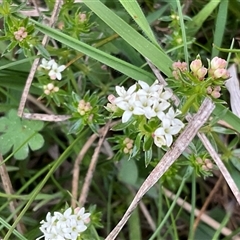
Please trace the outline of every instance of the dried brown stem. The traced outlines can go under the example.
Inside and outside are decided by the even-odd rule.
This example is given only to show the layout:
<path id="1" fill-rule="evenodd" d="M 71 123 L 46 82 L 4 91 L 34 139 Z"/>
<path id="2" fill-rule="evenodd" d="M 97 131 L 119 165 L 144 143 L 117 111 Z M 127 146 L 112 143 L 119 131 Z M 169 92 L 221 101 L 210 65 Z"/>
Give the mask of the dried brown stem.
<path id="1" fill-rule="evenodd" d="M 6 167 L 5 163 L 3 162 L 3 158 L 1 154 L 0 155 L 0 174 L 3 186 L 3 188 L 6 194 L 10 195 L 14 193 L 14 192 L 10 178 L 8 173 Z M 10 210 L 12 213 L 16 213 L 17 204 L 16 200 L 12 199 L 14 200 L 10 200 L 9 206 Z M 25 230 L 25 225 L 24 227 L 23 223 L 18 223 L 17 226 L 17 230 L 22 234 L 23 234 Z M 14 220 L 16 220 L 17 216 L 17 214 L 14 215 Z"/>
<path id="2" fill-rule="evenodd" d="M 220 186 L 223 180 L 223 179 L 222 175 L 221 175 L 218 180 L 214 187 L 207 198 L 204 202 L 204 204 L 199 212 L 199 215 L 198 213 L 196 220 L 195 218 L 194 227 L 194 231 L 196 231 L 196 229 L 201 219 L 201 217 L 204 213 L 207 207 L 215 194 Z"/>
<path id="3" fill-rule="evenodd" d="M 97 138 L 98 137 L 97 134 L 93 134 L 84 145 L 83 147 L 79 153 L 75 161 L 74 166 L 72 182 L 72 198 L 71 205 L 74 209 L 76 206 L 76 202 L 78 190 L 79 180 L 80 165 L 83 159 L 83 158 L 88 150 L 92 145 L 93 143 Z"/>
<path id="4" fill-rule="evenodd" d="M 92 157 L 91 162 L 89 166 L 87 174 L 85 178 L 81 193 L 79 198 L 79 202 L 80 206 L 83 206 L 85 204 L 87 197 L 93 174 L 95 170 L 98 158 L 101 148 L 102 145 L 105 139 L 105 137 L 110 127 L 111 121 L 109 121 L 104 128 L 102 132 L 103 133 L 100 133 L 99 141 Z"/>

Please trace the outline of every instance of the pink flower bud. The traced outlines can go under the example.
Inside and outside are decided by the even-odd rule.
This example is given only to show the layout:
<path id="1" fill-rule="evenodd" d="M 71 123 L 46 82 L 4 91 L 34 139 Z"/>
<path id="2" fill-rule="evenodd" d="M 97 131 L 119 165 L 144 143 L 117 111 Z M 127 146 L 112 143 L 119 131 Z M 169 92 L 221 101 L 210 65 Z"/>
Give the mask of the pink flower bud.
<path id="1" fill-rule="evenodd" d="M 187 69 L 187 63 L 186 62 L 182 62 L 178 61 L 179 62 L 174 62 L 172 65 L 172 66 L 174 70 L 178 70 L 179 69 L 181 71 L 186 71 Z"/>
<path id="2" fill-rule="evenodd" d="M 203 67 L 201 67 L 201 68 L 197 70 L 196 74 L 199 79 L 199 80 L 203 80 L 205 76 L 207 73 L 207 68 Z"/>
<path id="3" fill-rule="evenodd" d="M 216 69 L 214 72 L 213 77 L 217 79 L 217 78 L 228 79 L 230 76 L 229 72 L 227 70 L 223 68 L 219 68 L 220 69 Z"/>
<path id="4" fill-rule="evenodd" d="M 108 97 L 108 101 L 113 104 L 114 104 L 114 101 L 116 97 L 112 94 L 111 93 Z"/>
<path id="5" fill-rule="evenodd" d="M 214 91 L 219 91 L 217 92 L 221 91 L 221 87 L 219 86 L 215 86 L 214 89 Z"/>
<path id="6" fill-rule="evenodd" d="M 190 65 L 190 69 L 191 69 L 193 73 L 195 73 L 202 67 L 202 63 L 200 59 L 195 59 L 197 60 L 192 61 Z"/>
<path id="7" fill-rule="evenodd" d="M 219 98 L 221 96 L 220 92 L 216 91 L 213 91 L 211 94 L 212 97 L 215 98 Z"/>
<path id="8" fill-rule="evenodd" d="M 213 90 L 212 90 L 211 86 L 208 86 L 206 90 L 207 94 L 211 94 Z"/>
<path id="9" fill-rule="evenodd" d="M 211 69 L 215 69 L 224 68 L 226 67 L 227 63 L 224 59 L 218 57 L 214 57 L 211 61 L 211 66 L 210 64 Z"/>
<path id="10" fill-rule="evenodd" d="M 86 20 L 87 16 L 85 13 L 80 13 L 82 14 L 79 14 L 80 21 L 83 22 Z"/>

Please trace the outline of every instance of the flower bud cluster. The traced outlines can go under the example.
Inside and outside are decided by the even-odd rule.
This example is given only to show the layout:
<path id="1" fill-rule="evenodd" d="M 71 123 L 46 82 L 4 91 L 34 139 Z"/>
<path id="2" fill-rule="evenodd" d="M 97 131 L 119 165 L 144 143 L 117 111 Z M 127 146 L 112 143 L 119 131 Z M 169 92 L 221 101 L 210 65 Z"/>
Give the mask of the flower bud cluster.
<path id="1" fill-rule="evenodd" d="M 209 66 L 207 70 L 207 68 L 203 66 L 201 59 L 197 59 L 193 60 L 190 64 L 190 69 L 193 75 L 202 81 L 206 76 L 208 73 L 208 77 L 212 77 L 214 79 L 223 79 L 223 80 L 227 79 L 231 76 L 230 75 L 226 68 L 227 64 L 225 60 L 218 57 L 214 57 L 210 62 L 209 60 Z M 178 62 L 180 61 L 173 63 L 172 68 L 173 66 L 173 73 L 172 71 L 173 76 L 175 79 L 179 79 L 179 71 L 183 72 L 187 70 L 187 64 L 184 62 Z"/>
<path id="2" fill-rule="evenodd" d="M 221 94 L 220 95 L 221 87 L 219 86 L 211 87 L 210 85 L 207 89 L 207 93 L 213 97 L 214 98 L 219 98 Z"/>
<path id="3" fill-rule="evenodd" d="M 53 59 L 49 61 L 45 60 L 47 59 L 42 59 L 40 66 L 42 68 L 46 70 L 48 70 L 48 74 L 51 80 L 56 80 L 56 79 L 60 80 L 62 79 L 62 75 L 61 72 L 63 72 L 65 70 L 66 66 L 64 65 L 59 66 L 55 61 L 54 59 Z"/>
<path id="4" fill-rule="evenodd" d="M 16 40 L 21 42 L 22 41 L 26 38 L 28 34 L 25 27 L 21 27 L 18 29 L 19 30 L 14 32 L 14 36 Z"/>
<path id="5" fill-rule="evenodd" d="M 123 152 L 126 154 L 128 154 L 132 152 L 133 147 L 133 143 L 134 141 L 133 140 L 129 138 L 125 138 L 123 142 L 124 146 Z"/>
<path id="6" fill-rule="evenodd" d="M 55 86 L 54 85 L 53 83 L 49 83 L 49 84 L 43 86 L 44 92 L 46 95 L 50 95 L 52 93 L 58 92 L 59 91 L 59 87 Z"/>
<path id="7" fill-rule="evenodd" d="M 174 62 L 172 66 L 173 67 L 173 71 L 172 73 L 174 77 L 174 78 L 178 80 L 179 78 L 179 71 L 183 72 L 188 70 L 187 65 L 187 63 L 186 62 L 182 62 L 178 61 L 179 62 Z"/>
<path id="8" fill-rule="evenodd" d="M 158 128 L 151 133 L 154 139 L 155 145 L 159 147 L 165 146 L 169 147 L 172 143 L 173 139 L 173 135 L 177 134 L 184 126 L 183 122 L 175 117 L 180 114 L 179 109 L 175 112 L 169 101 L 173 94 L 169 91 L 164 91 L 163 86 L 156 81 L 150 86 L 146 83 L 142 81 L 138 81 L 138 84 L 134 84 L 126 91 L 124 87 L 116 86 L 116 90 L 118 97 L 111 95 L 108 98 L 112 105 L 116 106 L 123 111 L 122 116 L 122 123 L 126 123 L 131 117 L 142 116 L 149 120 L 153 118 L 157 119 L 160 123 Z"/>
<path id="9" fill-rule="evenodd" d="M 47 221 L 43 220 L 39 223 L 41 224 L 40 229 L 41 231 L 44 235 L 36 239 L 46 238 L 44 239 L 46 240 L 51 240 L 55 239 L 64 240 L 77 240 L 78 236 L 87 229 L 86 223 L 87 225 L 90 221 L 90 213 L 85 213 L 85 208 L 76 208 L 73 212 L 72 208 L 68 208 L 68 209 L 63 212 L 65 213 L 55 212 L 52 216 L 50 212 L 47 213 L 46 220 Z"/>
<path id="10" fill-rule="evenodd" d="M 208 71 L 207 68 L 204 67 L 201 60 L 199 59 L 195 59 L 197 60 L 192 61 L 190 65 L 190 68 L 194 76 L 196 76 L 199 80 L 203 80 Z"/>
<path id="11" fill-rule="evenodd" d="M 84 102 L 86 101 L 82 99 L 81 101 L 80 99 L 78 106 L 78 110 L 79 114 L 83 116 L 84 115 L 88 112 L 92 110 L 92 107 L 90 102 Z"/>
<path id="12" fill-rule="evenodd" d="M 227 79 L 231 76 L 230 75 L 226 68 L 227 64 L 226 60 L 222 59 L 218 57 L 214 57 L 211 61 L 210 63 L 210 67 L 208 71 L 209 76 L 214 77 L 212 78 L 216 79 L 220 78 Z"/>
<path id="13" fill-rule="evenodd" d="M 214 166 L 210 159 L 203 159 L 199 157 L 197 157 L 196 160 L 198 164 L 199 165 L 200 165 L 202 170 L 205 171 L 210 171 L 212 170 Z"/>

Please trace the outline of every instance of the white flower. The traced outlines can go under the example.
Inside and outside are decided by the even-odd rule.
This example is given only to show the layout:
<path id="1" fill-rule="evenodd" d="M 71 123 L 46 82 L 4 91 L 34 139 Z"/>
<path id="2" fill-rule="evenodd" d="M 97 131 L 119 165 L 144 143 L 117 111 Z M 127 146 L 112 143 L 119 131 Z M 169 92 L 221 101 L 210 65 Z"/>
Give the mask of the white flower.
<path id="1" fill-rule="evenodd" d="M 183 128 L 184 126 L 183 122 L 179 119 L 175 118 L 177 115 L 181 114 L 181 111 L 177 110 L 175 113 L 174 110 L 172 107 L 168 110 L 168 113 L 166 113 L 165 117 L 169 120 L 171 125 L 176 126 L 180 126 L 178 127 Z"/>
<path id="2" fill-rule="evenodd" d="M 161 147 L 166 145 L 166 141 L 163 135 L 156 135 L 158 134 L 154 132 L 154 142 L 157 147 L 161 148 Z"/>
<path id="3" fill-rule="evenodd" d="M 170 103 L 166 101 L 159 102 L 155 101 L 157 102 L 154 102 L 154 104 L 152 108 L 155 114 L 155 116 L 157 116 L 161 121 L 165 116 L 164 110 L 166 110 L 170 105 Z"/>
<path id="4" fill-rule="evenodd" d="M 72 208 L 68 208 L 68 210 L 67 208 L 63 214 L 62 214 L 58 212 L 54 212 L 54 216 L 56 216 L 57 220 L 58 220 L 56 226 L 61 229 L 67 226 L 71 215 L 72 215 Z"/>
<path id="5" fill-rule="evenodd" d="M 174 94 L 172 93 L 171 92 L 166 90 L 167 91 L 165 91 L 161 93 L 160 94 L 159 96 L 160 100 L 165 101 L 169 100 L 172 96 Z"/>
<path id="6" fill-rule="evenodd" d="M 116 104 L 120 109 L 124 110 L 124 112 L 122 116 L 122 123 L 124 123 L 128 121 L 130 119 L 133 114 L 138 115 L 144 115 L 144 110 L 142 108 L 138 107 L 134 104 L 134 101 L 128 102 L 123 101 Z"/>
<path id="7" fill-rule="evenodd" d="M 65 210 L 63 214 L 59 212 L 54 212 L 54 217 L 53 215 L 52 217 L 50 213 L 47 214 L 46 221 L 41 221 L 41 225 L 40 229 L 44 235 L 38 238 L 37 239 L 37 240 L 43 238 L 46 240 L 77 240 L 77 239 L 80 234 L 81 233 L 87 229 L 86 222 L 87 224 L 90 220 L 90 213 L 85 213 L 85 209 L 84 208 L 78 209 L 78 211 L 73 212 L 72 208 L 69 208 Z"/>
<path id="8" fill-rule="evenodd" d="M 88 213 L 85 213 L 85 209 L 84 207 L 80 208 L 78 208 L 80 207 L 76 208 L 75 207 L 74 212 L 78 221 L 82 220 L 84 223 L 89 223 L 90 219 L 90 215 L 92 214 Z"/>
<path id="9" fill-rule="evenodd" d="M 47 59 L 42 59 L 40 66 L 41 67 L 44 69 L 50 70 L 53 64 L 54 62 L 55 64 L 55 60 L 53 59 L 49 61 L 45 60 Z"/>
<path id="10" fill-rule="evenodd" d="M 113 102 L 113 103 L 117 105 L 117 103 L 124 101 L 128 101 L 132 96 L 133 92 L 134 93 L 136 89 L 136 84 L 133 85 L 126 91 L 124 87 L 116 86 L 116 89 L 115 87 L 117 94 L 120 96 L 116 98 L 115 98 Z"/>
<path id="11" fill-rule="evenodd" d="M 54 62 L 51 67 L 51 69 L 48 74 L 52 80 L 56 80 L 55 79 L 61 80 L 62 76 L 61 72 L 65 70 L 66 66 L 65 68 L 65 65 L 57 66 L 59 65 L 55 62 Z"/>
<path id="12" fill-rule="evenodd" d="M 155 97 L 157 96 L 162 92 L 163 88 L 163 86 L 159 84 L 157 80 L 150 86 L 146 83 L 142 81 L 138 81 L 138 82 L 142 89 L 139 89 L 137 93 L 139 94 L 137 95 L 139 95 L 155 96 Z"/>
<path id="13" fill-rule="evenodd" d="M 155 114 L 152 108 L 153 103 L 154 103 L 153 99 L 143 95 L 144 96 L 137 96 L 136 98 L 137 100 L 135 102 L 135 106 L 141 108 L 143 110 L 144 114 L 146 117 L 146 118 L 150 119 L 150 118 L 154 117 Z"/>
<path id="14" fill-rule="evenodd" d="M 162 122 L 162 127 L 157 128 L 154 133 L 154 138 L 155 136 L 159 138 L 161 136 L 165 138 L 166 142 L 166 146 L 170 147 L 173 141 L 173 139 L 172 135 L 174 135 L 178 133 L 181 129 L 181 127 L 177 125 L 171 126 L 171 122 L 166 118 L 164 118 Z"/>

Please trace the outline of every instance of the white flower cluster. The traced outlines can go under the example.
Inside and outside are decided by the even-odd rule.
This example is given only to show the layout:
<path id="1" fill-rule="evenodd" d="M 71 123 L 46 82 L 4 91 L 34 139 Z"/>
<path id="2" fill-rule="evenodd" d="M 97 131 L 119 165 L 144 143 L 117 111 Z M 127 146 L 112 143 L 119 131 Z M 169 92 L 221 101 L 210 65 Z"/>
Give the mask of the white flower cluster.
<path id="1" fill-rule="evenodd" d="M 53 217 L 49 211 L 46 217 L 46 221 L 42 220 L 40 229 L 43 233 L 44 235 L 36 239 L 37 240 L 38 240 L 44 237 L 45 240 L 77 240 L 78 236 L 88 228 L 85 224 L 86 224 L 90 222 L 90 213 L 85 213 L 85 208 L 77 208 L 73 211 L 71 207 L 66 210 L 63 214 L 59 212 L 54 212 L 54 213 Z"/>
<path id="2" fill-rule="evenodd" d="M 40 67 L 44 69 L 49 70 L 48 74 L 51 79 L 54 80 L 56 79 L 61 80 L 62 78 L 62 76 L 61 72 L 65 70 L 66 66 L 64 65 L 58 66 L 58 65 L 55 61 L 54 59 L 53 59 L 49 61 L 45 60 L 47 59 L 42 59 L 40 66 Z"/>
<path id="3" fill-rule="evenodd" d="M 153 133 L 154 141 L 155 145 L 159 147 L 166 146 L 170 146 L 173 141 L 173 135 L 177 134 L 184 126 L 183 122 L 175 117 L 181 113 L 178 109 L 176 113 L 168 101 L 172 96 L 172 93 L 163 89 L 163 85 L 160 85 L 157 80 L 150 86 L 146 83 L 142 81 L 137 81 L 140 86 L 139 88 L 137 84 L 132 85 L 127 91 L 124 87 L 116 86 L 116 90 L 118 97 L 110 95 L 108 99 L 113 104 L 111 105 L 116 106 L 124 111 L 122 117 L 122 122 L 124 123 L 128 121 L 133 115 L 144 115 L 148 119 L 156 117 L 160 120 L 161 124 Z M 115 109 L 112 106 L 111 109 Z"/>

